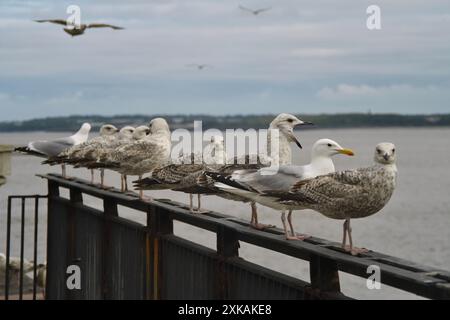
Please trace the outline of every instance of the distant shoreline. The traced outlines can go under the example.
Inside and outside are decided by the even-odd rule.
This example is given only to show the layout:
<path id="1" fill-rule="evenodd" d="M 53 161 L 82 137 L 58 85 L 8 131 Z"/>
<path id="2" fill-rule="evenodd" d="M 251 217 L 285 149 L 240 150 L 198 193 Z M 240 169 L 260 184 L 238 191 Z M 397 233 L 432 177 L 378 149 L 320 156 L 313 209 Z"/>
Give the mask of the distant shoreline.
<path id="1" fill-rule="evenodd" d="M 275 116 L 271 114 L 257 115 L 230 115 L 226 116 L 196 115 L 141 115 L 117 115 L 113 116 L 85 115 L 77 115 L 64 117 L 44 118 L 19 121 L 8 121 L 0 122 L 0 132 L 64 132 L 77 130 L 84 121 L 92 124 L 94 130 L 99 128 L 103 123 L 110 123 L 120 127 L 127 125 L 136 125 L 147 124 L 150 119 L 157 117 L 165 117 L 173 129 L 183 128 L 192 131 L 194 121 L 202 121 L 203 130 L 214 128 L 221 130 L 236 128 L 246 129 L 253 128 L 257 129 L 266 128 Z M 367 128 L 419 128 L 450 127 L 450 114 L 409 115 L 391 114 L 348 113 L 344 114 L 309 114 L 295 114 L 302 119 L 313 122 L 316 126 L 301 129 L 312 129 Z"/>

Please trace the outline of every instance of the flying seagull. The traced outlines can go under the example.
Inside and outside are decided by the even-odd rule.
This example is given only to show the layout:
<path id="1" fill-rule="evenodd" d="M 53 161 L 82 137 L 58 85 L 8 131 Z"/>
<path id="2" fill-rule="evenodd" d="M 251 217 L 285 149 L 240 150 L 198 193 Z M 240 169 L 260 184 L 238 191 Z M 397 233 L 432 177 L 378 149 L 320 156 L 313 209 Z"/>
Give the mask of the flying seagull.
<path id="1" fill-rule="evenodd" d="M 244 11 L 248 12 L 256 16 L 263 12 L 267 11 L 271 9 L 271 7 L 256 9 L 252 9 L 245 7 L 241 5 L 240 4 L 239 8 Z"/>
<path id="2" fill-rule="evenodd" d="M 45 19 L 43 20 L 34 20 L 34 21 L 39 23 L 48 22 L 63 25 L 67 27 L 62 29 L 64 30 L 64 31 L 72 36 L 76 36 L 84 34 L 85 30 L 88 28 L 111 28 L 115 30 L 121 30 L 125 28 L 117 26 L 102 23 L 98 23 L 84 24 L 76 25 L 67 21 L 68 20 L 60 19 Z"/>
<path id="3" fill-rule="evenodd" d="M 203 64 L 190 64 L 186 66 L 190 67 L 194 67 L 198 69 L 198 70 L 202 70 L 206 68 L 212 68 L 212 66 L 211 65 Z"/>

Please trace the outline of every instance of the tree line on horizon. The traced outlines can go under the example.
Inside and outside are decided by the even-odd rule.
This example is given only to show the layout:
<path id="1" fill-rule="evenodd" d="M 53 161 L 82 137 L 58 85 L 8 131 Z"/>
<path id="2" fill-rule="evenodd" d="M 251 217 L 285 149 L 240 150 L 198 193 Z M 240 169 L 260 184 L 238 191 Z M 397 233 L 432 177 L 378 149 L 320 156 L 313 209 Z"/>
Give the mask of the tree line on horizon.
<path id="1" fill-rule="evenodd" d="M 60 117 L 43 118 L 20 121 L 16 121 L 0 122 L 0 132 L 39 131 L 76 131 L 83 122 L 90 122 L 94 130 L 98 128 L 105 123 L 110 123 L 120 127 L 126 125 L 136 125 L 147 124 L 149 120 L 155 117 L 162 117 L 166 118 L 173 129 L 180 128 L 193 129 L 194 121 L 201 120 L 203 129 L 215 128 L 223 130 L 230 128 L 240 128 L 244 129 L 253 128 L 258 129 L 267 127 L 274 117 L 274 114 L 256 115 L 230 115 L 226 116 L 196 115 L 145 115 L 139 114 L 135 115 L 118 115 L 110 116 L 90 115 L 79 115 Z M 317 127 L 324 128 L 350 128 L 373 127 L 427 127 L 450 126 L 450 114 L 418 115 L 347 113 L 349 114 L 318 114 L 314 115 L 302 114 L 295 114 L 301 118 L 314 123 Z"/>

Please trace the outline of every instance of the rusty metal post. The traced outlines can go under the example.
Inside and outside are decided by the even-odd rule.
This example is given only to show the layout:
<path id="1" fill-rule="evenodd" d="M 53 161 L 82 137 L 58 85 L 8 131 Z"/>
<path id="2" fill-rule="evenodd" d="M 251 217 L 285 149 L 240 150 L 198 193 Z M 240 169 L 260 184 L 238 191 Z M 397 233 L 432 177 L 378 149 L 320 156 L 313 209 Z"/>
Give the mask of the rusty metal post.
<path id="1" fill-rule="evenodd" d="M 310 261 L 310 271 L 311 287 L 311 291 L 308 298 L 317 299 L 324 298 L 328 294 L 332 295 L 340 292 L 340 286 L 338 270 L 337 263 L 333 260 L 324 258 L 316 255 L 312 255 Z"/>
<path id="2" fill-rule="evenodd" d="M 158 300 L 163 296 L 162 290 L 164 290 L 162 283 L 164 278 L 163 277 L 162 263 L 163 255 L 162 249 L 161 240 L 163 236 L 173 234 L 173 221 L 168 212 L 161 208 L 155 206 L 151 206 L 149 212 L 150 210 L 150 221 L 151 235 L 153 246 L 153 292 L 153 299 Z"/>
<path id="3" fill-rule="evenodd" d="M 227 299 L 230 295 L 229 288 L 233 288 L 232 280 L 228 273 L 226 269 L 226 260 L 232 258 L 239 256 L 239 244 L 237 232 L 235 230 L 221 226 L 217 229 L 217 243 L 216 245 L 218 257 L 218 276 L 216 279 L 217 295 L 216 299 Z"/>

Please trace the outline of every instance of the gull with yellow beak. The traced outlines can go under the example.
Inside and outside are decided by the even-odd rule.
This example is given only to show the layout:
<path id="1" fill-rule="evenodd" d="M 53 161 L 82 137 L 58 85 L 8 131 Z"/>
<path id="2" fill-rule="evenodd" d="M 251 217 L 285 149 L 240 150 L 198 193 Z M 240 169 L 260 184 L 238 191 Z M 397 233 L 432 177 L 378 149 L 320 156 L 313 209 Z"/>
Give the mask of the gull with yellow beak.
<path id="1" fill-rule="evenodd" d="M 328 139 L 319 139 L 313 146 L 311 156 L 311 162 L 307 165 L 302 166 L 294 165 L 282 165 L 278 167 L 273 166 L 262 168 L 258 170 L 238 170 L 227 176 L 212 172 L 206 174 L 216 181 L 215 186 L 223 191 L 244 197 L 268 207 L 282 211 L 281 217 L 285 234 L 287 240 L 303 240 L 308 237 L 304 235 L 297 235 L 294 230 L 291 218 L 292 211 L 304 209 L 304 207 L 286 202 L 280 202 L 276 194 L 289 191 L 292 186 L 300 180 L 305 180 L 314 178 L 318 176 L 335 172 L 335 168 L 331 157 L 338 154 L 342 154 L 350 156 L 354 155 L 353 151 L 342 147 L 335 141 Z M 288 232 L 286 220 L 286 211 L 289 211 L 287 221 L 290 227 L 291 235 Z"/>

